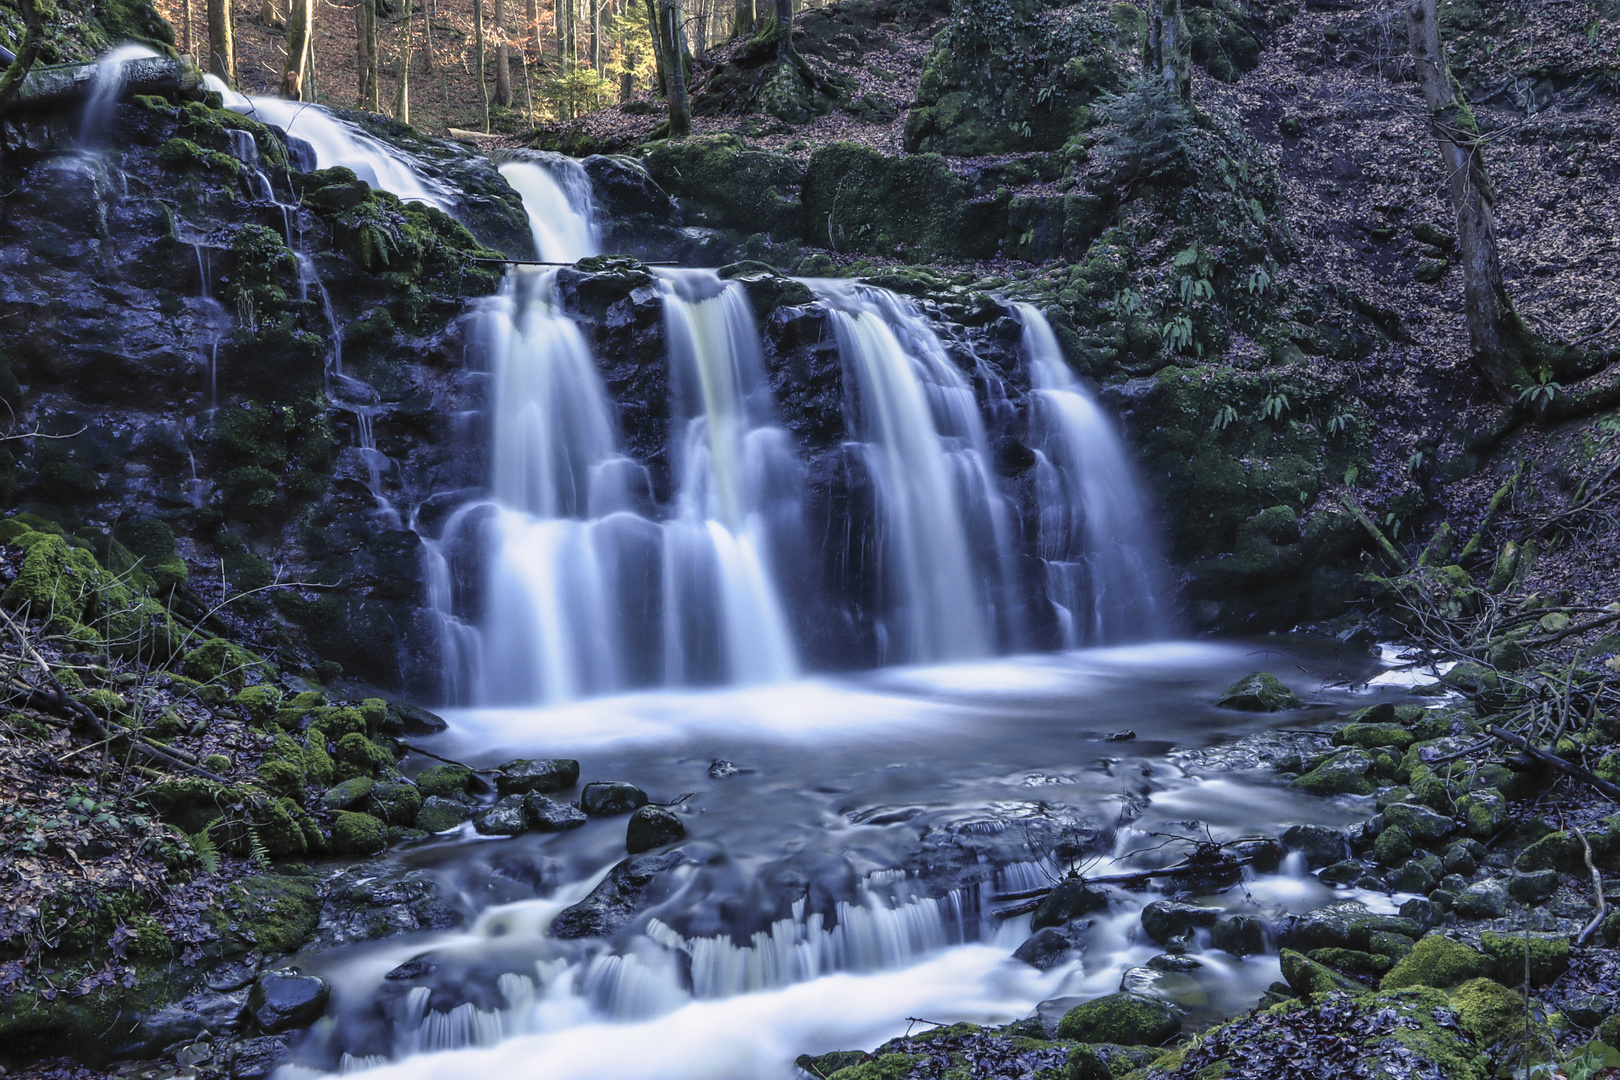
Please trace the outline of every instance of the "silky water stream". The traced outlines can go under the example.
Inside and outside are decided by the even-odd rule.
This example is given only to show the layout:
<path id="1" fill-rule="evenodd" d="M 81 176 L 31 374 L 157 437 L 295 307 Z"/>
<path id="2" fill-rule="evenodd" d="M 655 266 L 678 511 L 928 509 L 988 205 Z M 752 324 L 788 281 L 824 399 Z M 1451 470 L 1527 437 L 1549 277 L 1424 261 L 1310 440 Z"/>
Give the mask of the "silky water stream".
<path id="1" fill-rule="evenodd" d="M 806 586 L 794 563 L 836 531 L 811 529 L 805 461 L 777 417 L 745 293 L 710 270 L 660 270 L 653 285 L 662 301 L 669 395 L 665 499 L 629 445 L 587 339 L 562 306 L 556 270 L 517 267 L 477 314 L 475 360 L 488 374 L 491 484 L 425 541 L 429 592 L 442 626 L 448 730 L 417 745 L 485 770 L 515 758 L 578 758 L 583 780 L 633 782 L 681 816 L 688 837 L 653 854 L 636 908 L 609 937 L 558 938 L 552 920 L 609 878 L 627 855 L 622 815 L 560 832 L 489 838 L 469 824 L 398 851 L 363 872 L 431 881 L 457 927 L 311 951 L 295 961 L 331 983 L 331 1006 L 280 1067 L 281 1080 L 360 1071 L 379 1077 L 635 1078 L 639 1080 L 787 1080 L 797 1054 L 872 1047 L 923 1020 L 1006 1022 L 1142 982 L 1158 947 L 1142 935 L 1139 910 L 1161 893 L 1110 887 L 1108 906 L 1071 928 L 1069 956 L 1045 972 L 1011 957 L 1030 932 L 1028 914 L 1001 918 L 999 895 L 1026 893 L 1080 865 L 1089 874 L 1167 865 L 1197 840 L 1276 835 L 1290 823 L 1344 824 L 1367 808 L 1303 796 L 1225 745 L 1275 727 L 1307 727 L 1371 702 L 1380 661 L 1355 647 L 1280 639 L 1212 644 L 1170 641 L 1151 526 L 1112 424 L 1069 371 L 1040 312 L 1019 304 L 1034 512 L 1020 519 L 996 471 L 988 426 L 1018 392 L 983 364 L 950 352 L 923 309 L 892 292 L 842 281 L 809 281 L 842 359 L 846 456 L 863 479 L 868 533 L 851 539 L 872 569 L 862 603 L 842 608 L 873 647 L 864 673 L 806 675 Z M 232 99 L 304 138 L 316 165 L 346 164 L 379 188 L 449 206 L 443 186 L 416 176 L 405 158 L 315 107 Z M 577 163 L 532 157 L 501 166 L 528 208 L 542 259 L 567 262 L 598 251 L 588 183 Z M 1190 952 L 1200 965 L 1169 987 L 1194 1024 L 1247 1008 L 1279 974 L 1274 951 L 1238 959 L 1195 937 Z M 1348 894 L 1386 911 L 1400 898 L 1330 889 L 1289 861 L 1203 899 L 1270 918 Z M 1212 703 L 1237 676 L 1261 668 L 1278 673 L 1310 703 L 1304 712 L 1267 716 L 1218 710 Z"/>

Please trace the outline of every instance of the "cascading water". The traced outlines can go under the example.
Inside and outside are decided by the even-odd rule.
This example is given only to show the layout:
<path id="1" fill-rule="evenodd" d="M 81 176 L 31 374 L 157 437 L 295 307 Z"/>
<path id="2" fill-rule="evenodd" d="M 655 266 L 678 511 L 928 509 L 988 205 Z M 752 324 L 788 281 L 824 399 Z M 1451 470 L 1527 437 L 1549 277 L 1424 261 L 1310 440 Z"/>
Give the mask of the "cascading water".
<path id="1" fill-rule="evenodd" d="M 883 588 L 885 659 L 891 662 L 925 662 L 986 656 L 1012 637 L 1000 616 L 1012 614 L 997 603 L 1008 587 L 1013 555 L 1007 502 L 997 489 L 984 424 L 970 384 L 948 357 L 939 339 L 913 306 L 891 292 L 846 281 L 818 280 L 811 285 L 830 310 L 846 372 L 846 414 L 876 505 L 879 576 Z"/>
<path id="2" fill-rule="evenodd" d="M 1046 597 L 1057 617 L 1064 647 L 1152 639 L 1169 629 L 1161 598 L 1159 545 L 1143 508 L 1132 466 L 1109 420 L 1069 370 L 1049 323 L 1034 306 L 1019 303 L 1016 308 L 1024 328 L 1022 348 L 1029 366 L 1033 404 L 1030 420 L 1032 448 L 1037 456 L 1038 553 L 1045 567 Z"/>

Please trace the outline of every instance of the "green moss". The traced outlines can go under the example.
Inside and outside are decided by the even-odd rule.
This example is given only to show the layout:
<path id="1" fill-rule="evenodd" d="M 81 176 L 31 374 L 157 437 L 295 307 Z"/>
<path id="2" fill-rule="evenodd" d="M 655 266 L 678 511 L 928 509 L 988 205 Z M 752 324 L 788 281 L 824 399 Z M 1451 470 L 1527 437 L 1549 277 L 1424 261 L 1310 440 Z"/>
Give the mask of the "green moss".
<path id="1" fill-rule="evenodd" d="M 250 722 L 260 727 L 268 727 L 274 719 L 282 699 L 282 691 L 269 684 L 260 684 L 244 688 L 231 698 L 231 703 L 244 710 Z"/>
<path id="2" fill-rule="evenodd" d="M 307 782 L 307 778 L 301 762 L 295 759 L 279 758 L 263 762 L 259 767 L 258 774 L 261 782 L 267 790 L 279 795 L 295 797 L 301 795 Z"/>
<path id="3" fill-rule="evenodd" d="M 1571 949 L 1569 940 L 1560 935 L 1486 932 L 1481 933 L 1481 947 L 1490 959 L 1493 974 L 1498 980 L 1518 984 L 1525 979 L 1527 955 L 1529 962 L 1529 978 L 1533 986 L 1544 986 L 1554 981 L 1568 969 Z"/>
<path id="4" fill-rule="evenodd" d="M 209 912 L 208 916 L 221 933 L 221 943 L 228 956 L 255 951 L 267 957 L 293 953 L 307 941 L 318 925 L 321 900 L 318 880 L 315 876 L 289 873 L 265 873 L 252 876 L 232 885 L 222 906 Z"/>
<path id="5" fill-rule="evenodd" d="M 866 1061 L 839 1070 L 831 1075 L 827 1080 L 905 1080 L 911 1073 L 914 1066 L 924 1059 L 921 1055 L 893 1053 L 874 1057 Z"/>
<path id="6" fill-rule="evenodd" d="M 399 826 L 411 825 L 415 820 L 422 804 L 422 794 L 415 785 L 403 780 L 376 783 L 371 792 L 371 804 L 372 812 L 389 824 Z"/>
<path id="7" fill-rule="evenodd" d="M 1486 975 L 1488 964 L 1486 957 L 1476 950 L 1438 934 L 1431 934 L 1419 940 L 1411 952 L 1382 979 L 1379 987 L 1384 990 L 1397 990 L 1419 986 L 1445 988 Z"/>
<path id="8" fill-rule="evenodd" d="M 386 846 L 387 828 L 383 822 L 368 814 L 346 811 L 337 811 L 334 815 L 331 831 L 331 847 L 333 851 L 342 854 L 366 855 L 381 852 Z"/>
<path id="9" fill-rule="evenodd" d="M 182 674 L 206 684 L 221 684 L 238 690 L 243 689 L 250 674 L 268 676 L 274 672 L 263 658 L 235 643 L 223 638 L 213 638 L 185 653 L 181 663 Z"/>
<path id="10" fill-rule="evenodd" d="M 1584 850 L 1578 838 L 1567 832 L 1560 831 L 1551 833 L 1532 844 L 1519 854 L 1514 861 L 1515 869 L 1528 872 L 1549 869 L 1568 871 L 1584 865 Z"/>
<path id="11" fill-rule="evenodd" d="M 1083 1003 L 1065 1013 L 1058 1025 L 1058 1037 L 1090 1043 L 1105 1042 L 1132 1045 L 1158 1045 L 1172 1037 L 1180 1030 L 1180 1019 L 1170 1006 L 1159 1000 L 1129 993 L 1116 993 Z"/>
<path id="12" fill-rule="evenodd" d="M 696 223 L 751 233 L 767 234 L 782 239 L 798 239 L 804 230 L 800 191 L 805 167 L 788 156 L 752 148 L 736 135 L 722 134 L 654 144 L 642 150 L 641 159 L 651 176 L 664 190 L 680 199 Z"/>
<path id="13" fill-rule="evenodd" d="M 1352 975 L 1376 978 L 1388 972 L 1393 966 L 1393 960 L 1389 957 L 1373 953 L 1341 948 L 1324 948 L 1313 950 L 1307 954 L 1308 958 L 1336 970 Z"/>
<path id="14" fill-rule="evenodd" d="M 423 796 L 448 796 L 465 792 L 473 779 L 472 771 L 462 765 L 442 764 L 425 769 L 415 777 L 418 789 Z"/>
<path id="15" fill-rule="evenodd" d="M 1368 988 L 1321 962 L 1312 959 L 1292 949 L 1281 949 L 1279 956 L 1282 973 L 1287 983 L 1296 993 L 1309 996 L 1340 991 L 1355 993 L 1368 993 Z M 1341 952 L 1347 950 L 1316 950 L 1320 952 Z"/>
<path id="16" fill-rule="evenodd" d="M 1370 749 L 1385 747 L 1392 747 L 1404 752 L 1417 739 L 1413 733 L 1397 723 L 1350 723 L 1343 728 L 1333 737 L 1336 743 Z"/>
<path id="17" fill-rule="evenodd" d="M 1510 1040 L 1521 1040 L 1525 1033 L 1527 1008 L 1524 999 L 1517 993 L 1489 979 L 1478 978 L 1459 985 L 1450 992 L 1450 1003 L 1463 1027 L 1481 1047 L 1494 1048 Z M 1534 1021 L 1533 1027 L 1545 1027 L 1538 1021 Z"/>
<path id="18" fill-rule="evenodd" d="M 1007 195 L 971 201 L 966 185 L 940 156 L 930 153 L 891 158 L 870 147 L 849 143 L 830 143 L 815 149 L 804 177 L 803 196 L 806 238 L 840 251 L 857 251 L 910 258 L 944 257 L 979 258 L 992 256 L 1006 232 Z"/>
<path id="19" fill-rule="evenodd" d="M 358 709 L 350 707 L 316 706 L 302 708 L 299 715 L 312 714 L 314 719 L 310 726 L 310 735 L 318 735 L 329 742 L 337 742 L 349 734 L 364 736 L 368 730 L 366 716 Z"/>
<path id="20" fill-rule="evenodd" d="M 1249 673 L 1229 686 L 1216 703 L 1219 707 L 1256 712 L 1275 712 L 1299 707 L 1299 698 L 1274 675 L 1262 671 Z"/>

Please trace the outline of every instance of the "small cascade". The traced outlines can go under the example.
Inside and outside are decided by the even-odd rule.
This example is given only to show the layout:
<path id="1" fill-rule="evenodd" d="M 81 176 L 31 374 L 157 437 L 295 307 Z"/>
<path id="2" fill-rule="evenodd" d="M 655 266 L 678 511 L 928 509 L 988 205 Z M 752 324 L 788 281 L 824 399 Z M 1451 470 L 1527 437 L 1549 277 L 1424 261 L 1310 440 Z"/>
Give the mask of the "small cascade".
<path id="1" fill-rule="evenodd" d="M 845 370 L 845 413 L 875 506 L 885 662 L 928 662 L 986 656 L 1015 639 L 1000 618 L 1004 610 L 997 600 L 1008 592 L 1014 554 L 1007 501 L 997 488 L 984 425 L 971 385 L 947 355 L 940 340 L 913 305 L 891 292 L 847 281 L 820 279 L 809 284 L 829 308 Z"/>
<path id="2" fill-rule="evenodd" d="M 231 319 L 223 305 L 212 296 L 211 268 L 207 250 L 201 242 L 193 241 L 192 246 L 196 255 L 199 278 L 199 299 L 207 315 L 208 338 L 203 344 L 206 354 L 207 401 L 210 409 L 217 407 L 218 358 L 219 346 L 230 328 Z"/>
<path id="3" fill-rule="evenodd" d="M 81 117 L 77 136 L 80 147 L 93 148 L 103 142 L 125 84 L 125 66 L 136 60 L 158 57 L 158 53 L 146 46 L 128 42 L 113 49 L 96 61 L 93 84 Z"/>
<path id="4" fill-rule="evenodd" d="M 578 161 L 559 154 L 528 151 L 502 162 L 498 170 L 524 201 L 541 261 L 570 262 L 599 253 L 599 238 L 590 179 Z"/>
<path id="5" fill-rule="evenodd" d="M 417 172 L 399 151 L 333 115 L 318 105 L 277 98 L 242 95 L 211 74 L 203 78 L 208 88 L 221 94 L 226 107 L 280 129 L 311 147 L 317 168 L 347 167 L 374 189 L 390 191 L 404 201 L 421 201 L 451 214 L 455 196 L 440 183 Z"/>
<path id="6" fill-rule="evenodd" d="M 1046 597 L 1056 614 L 1064 648 L 1150 639 L 1169 630 L 1161 596 L 1162 562 L 1129 459 L 1110 421 L 1069 370 L 1050 325 L 1034 306 L 1019 303 L 1016 308 L 1023 326 L 1022 348 L 1029 366 L 1033 403 L 1030 418 L 1031 444 L 1037 458 L 1038 554 L 1045 568 Z"/>

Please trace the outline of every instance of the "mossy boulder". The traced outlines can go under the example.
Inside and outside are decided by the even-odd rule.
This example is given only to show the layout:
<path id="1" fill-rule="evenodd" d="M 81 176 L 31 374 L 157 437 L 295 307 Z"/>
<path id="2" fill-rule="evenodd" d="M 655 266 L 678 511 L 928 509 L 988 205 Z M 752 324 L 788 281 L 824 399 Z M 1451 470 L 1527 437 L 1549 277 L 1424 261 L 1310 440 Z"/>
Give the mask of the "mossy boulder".
<path id="1" fill-rule="evenodd" d="M 376 783 L 370 793 L 369 811 L 388 824 L 398 826 L 408 826 L 415 822 L 424 799 L 416 785 L 402 779 Z"/>
<path id="2" fill-rule="evenodd" d="M 260 657 L 242 646 L 223 638 L 211 638 L 184 654 L 180 667 L 185 675 L 202 683 L 223 685 L 239 690 L 244 688 L 249 676 L 264 677 L 273 673 L 271 667 Z"/>
<path id="3" fill-rule="evenodd" d="M 423 799 L 422 804 L 415 821 L 417 827 L 429 833 L 440 833 L 456 828 L 469 816 L 469 809 L 465 804 L 450 798 L 434 795 L 430 795 Z"/>
<path id="4" fill-rule="evenodd" d="M 1376 786 L 1369 775 L 1373 766 L 1373 760 L 1360 750 L 1350 749 L 1332 755 L 1292 782 L 1293 786 L 1309 793 L 1319 795 L 1351 794 L 1370 795 Z"/>
<path id="5" fill-rule="evenodd" d="M 641 160 L 655 184 L 679 199 L 693 223 L 773 236 L 779 239 L 798 239 L 804 231 L 800 189 L 804 173 L 804 165 L 785 155 L 750 147 L 737 135 L 721 134 L 652 144 L 641 151 Z"/>
<path id="6" fill-rule="evenodd" d="M 1430 934 L 1419 940 L 1410 953 L 1385 975 L 1380 984 L 1381 990 L 1395 990 L 1423 986 L 1442 989 L 1487 975 L 1490 963 L 1486 956 L 1464 944 L 1438 934 Z"/>
<path id="7" fill-rule="evenodd" d="M 259 727 L 269 726 L 273 721 L 280 706 L 283 695 L 279 689 L 269 684 L 261 684 L 247 687 L 230 697 L 231 703 L 242 709 L 246 714 L 250 722 Z"/>
<path id="8" fill-rule="evenodd" d="M 350 809 L 363 803 L 370 795 L 375 782 L 370 777 L 355 777 L 335 785 L 324 792 L 321 797 L 321 804 L 328 809 L 335 810 Z"/>
<path id="9" fill-rule="evenodd" d="M 1561 935 L 1542 933 L 1504 933 L 1486 931 L 1481 934 L 1481 947 L 1490 960 L 1493 977 L 1506 982 L 1522 983 L 1526 974 L 1526 959 L 1531 985 L 1544 987 L 1568 971 L 1571 951 L 1570 941 Z"/>
<path id="10" fill-rule="evenodd" d="M 1322 963 L 1291 949 L 1282 949 L 1279 958 L 1284 979 L 1295 992 L 1302 995 L 1326 994 L 1337 990 L 1361 993 L 1368 991 L 1368 987 Z M 1319 954 L 1334 954 L 1345 950 L 1324 949 L 1314 951 Z"/>
<path id="11" fill-rule="evenodd" d="M 964 0 L 954 6 L 951 23 L 935 38 L 905 130 L 905 148 L 910 152 L 935 152 L 965 157 L 1037 150 L 1056 150 L 1095 122 L 1092 105 L 1099 97 L 1120 87 L 1129 57 L 1129 41 L 1113 19 L 1113 5 L 1105 0 L 1087 0 L 1056 18 L 1037 0 Z"/>
<path id="12" fill-rule="evenodd" d="M 1566 831 L 1557 831 L 1549 834 L 1531 844 L 1514 859 L 1514 869 L 1521 871 L 1530 872 L 1548 869 L 1570 871 L 1584 865 L 1584 850 L 1578 838 Z"/>
<path id="13" fill-rule="evenodd" d="M 375 854 L 383 850 L 387 843 L 387 828 L 384 822 L 368 814 L 349 811 L 336 811 L 331 827 L 331 849 L 338 854 L 364 855 Z"/>
<path id="14" fill-rule="evenodd" d="M 1334 743 L 1368 749 L 1391 747 L 1403 752 L 1416 741 L 1416 736 L 1400 724 L 1391 722 L 1387 723 L 1351 723 L 1340 729 L 1334 736 Z"/>
<path id="15" fill-rule="evenodd" d="M 1078 1005 L 1064 1014 L 1058 1025 L 1058 1037 L 1089 1043 L 1116 1043 L 1128 1045 L 1160 1045 L 1180 1031 L 1181 1017 L 1169 1004 L 1154 998 L 1128 993 L 1116 993 Z"/>
<path id="16" fill-rule="evenodd" d="M 838 141 L 814 149 L 803 183 L 804 231 L 808 241 L 840 251 L 856 251 L 917 261 L 935 257 L 982 258 L 993 256 L 1006 232 L 1006 197 L 972 198 L 966 184 L 940 155 L 928 153 L 889 158 L 872 147 Z"/>
<path id="17" fill-rule="evenodd" d="M 1296 695 L 1274 675 L 1262 671 L 1248 674 L 1232 684 L 1216 702 L 1219 707 L 1252 712 L 1278 712 L 1299 707 L 1300 702 Z"/>
<path id="18" fill-rule="evenodd" d="M 425 769 L 415 777 L 417 786 L 424 797 L 449 796 L 466 792 L 474 780 L 474 775 L 471 770 L 464 766 L 456 764 L 440 764 Z"/>

